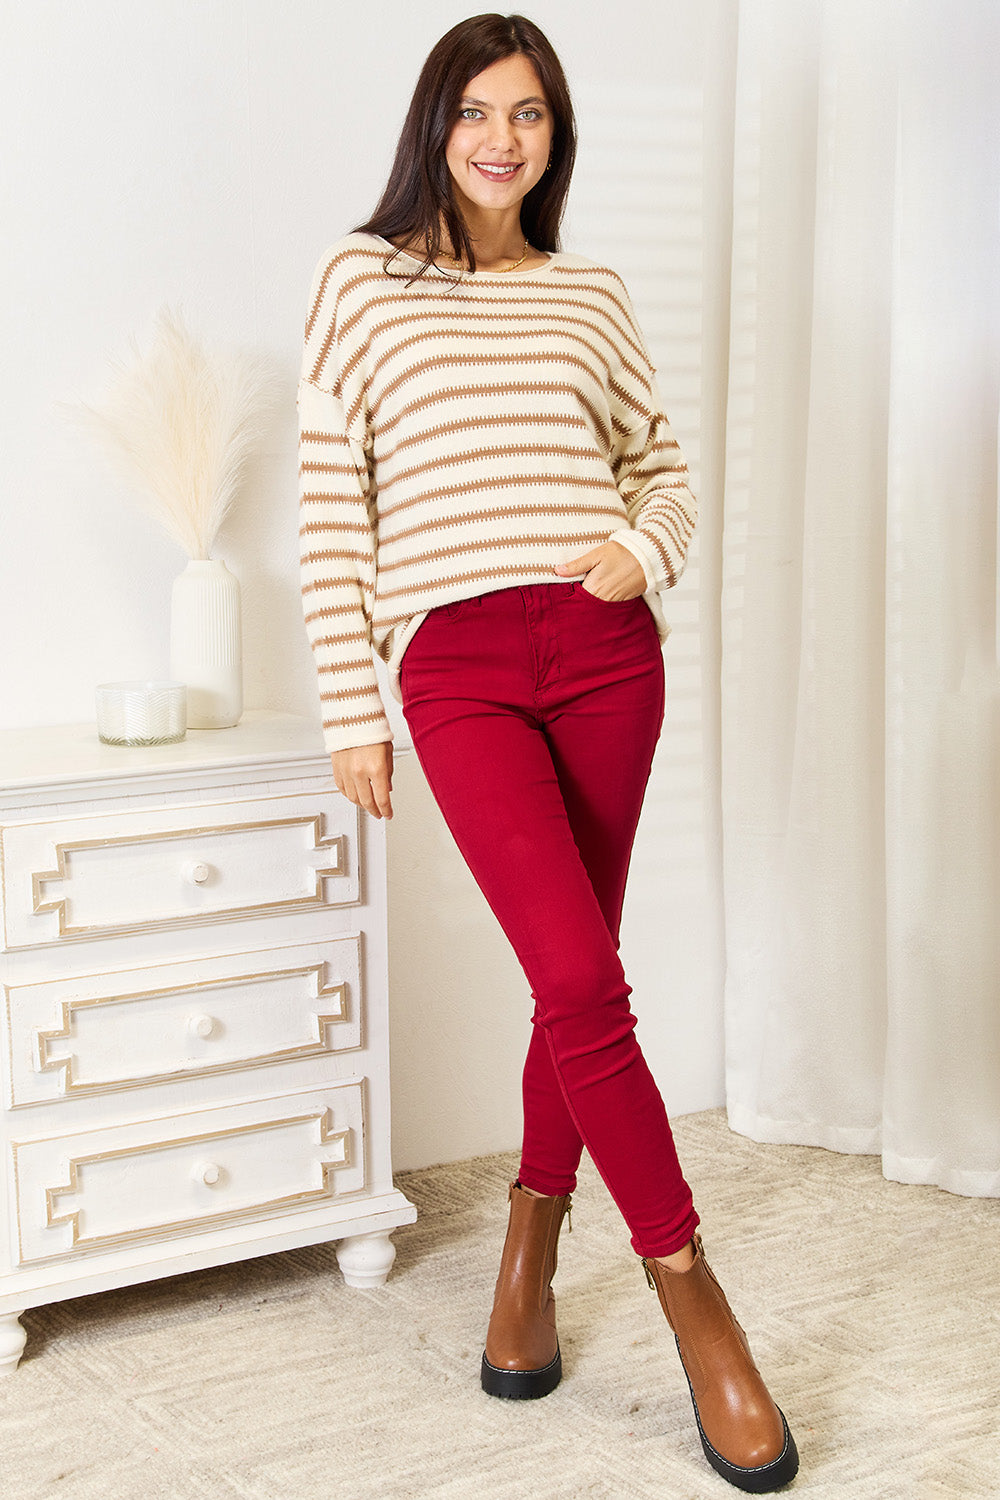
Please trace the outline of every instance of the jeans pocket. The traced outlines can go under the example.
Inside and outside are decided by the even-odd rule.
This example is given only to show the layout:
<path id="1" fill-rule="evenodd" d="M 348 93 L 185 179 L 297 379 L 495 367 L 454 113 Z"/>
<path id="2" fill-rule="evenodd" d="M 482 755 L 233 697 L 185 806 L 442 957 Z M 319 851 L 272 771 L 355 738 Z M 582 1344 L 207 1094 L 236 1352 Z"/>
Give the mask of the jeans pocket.
<path id="1" fill-rule="evenodd" d="M 480 604 L 482 596 L 473 596 L 434 607 L 434 614 L 450 620 L 458 619 Z"/>
<path id="2" fill-rule="evenodd" d="M 603 609 L 614 609 L 635 604 L 642 601 L 641 594 L 625 600 L 605 600 L 585 589 L 583 581 L 574 582 L 572 597 L 581 599 Z"/>

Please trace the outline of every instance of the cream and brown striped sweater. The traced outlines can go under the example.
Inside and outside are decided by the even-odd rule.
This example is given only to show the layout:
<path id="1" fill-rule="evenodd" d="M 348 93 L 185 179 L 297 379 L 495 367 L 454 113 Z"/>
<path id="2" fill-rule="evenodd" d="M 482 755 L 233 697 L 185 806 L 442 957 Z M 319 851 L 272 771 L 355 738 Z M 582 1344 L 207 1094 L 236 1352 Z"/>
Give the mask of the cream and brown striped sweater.
<path id="1" fill-rule="evenodd" d="M 696 515 L 686 466 L 663 413 L 652 365 L 625 289 L 615 272 L 574 254 L 556 253 L 538 270 L 453 275 L 435 268 L 413 281 L 419 262 L 401 254 L 385 269 L 392 246 L 377 237 L 355 232 L 336 242 L 321 259 L 312 283 L 298 396 L 303 608 L 319 676 L 325 742 L 329 751 L 392 739 L 371 654 L 373 647 L 388 664 L 394 696 L 403 651 L 430 608 L 473 595 L 528 583 L 565 582 L 552 567 L 612 538 L 640 561 L 661 639 L 667 632 L 657 594 L 675 583 L 682 570 Z"/>

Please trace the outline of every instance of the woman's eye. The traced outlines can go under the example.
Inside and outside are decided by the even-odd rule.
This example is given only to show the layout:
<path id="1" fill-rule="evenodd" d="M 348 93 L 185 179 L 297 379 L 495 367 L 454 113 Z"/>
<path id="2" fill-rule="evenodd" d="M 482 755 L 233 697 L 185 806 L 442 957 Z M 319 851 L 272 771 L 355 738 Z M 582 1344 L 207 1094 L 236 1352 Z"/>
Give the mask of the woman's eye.
<path id="1" fill-rule="evenodd" d="M 469 107 L 460 111 L 459 119 L 467 120 L 481 116 L 481 112 L 473 107 Z"/>
<path id="2" fill-rule="evenodd" d="M 522 111 L 519 117 L 533 121 L 537 120 L 541 118 L 541 112 L 536 109 L 531 109 Z"/>

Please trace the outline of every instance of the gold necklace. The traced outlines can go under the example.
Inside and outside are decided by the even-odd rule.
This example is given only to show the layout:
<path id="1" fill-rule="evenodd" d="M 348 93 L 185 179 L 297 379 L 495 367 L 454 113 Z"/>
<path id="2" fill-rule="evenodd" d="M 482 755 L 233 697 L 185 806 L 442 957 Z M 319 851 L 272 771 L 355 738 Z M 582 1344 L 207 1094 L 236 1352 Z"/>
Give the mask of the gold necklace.
<path id="1" fill-rule="evenodd" d="M 518 268 L 525 260 L 528 252 L 529 242 L 526 236 L 520 258 L 514 262 L 510 267 L 502 268 L 486 274 L 505 274 Z M 454 265 L 465 268 L 463 260 L 450 256 L 445 257 Z"/>

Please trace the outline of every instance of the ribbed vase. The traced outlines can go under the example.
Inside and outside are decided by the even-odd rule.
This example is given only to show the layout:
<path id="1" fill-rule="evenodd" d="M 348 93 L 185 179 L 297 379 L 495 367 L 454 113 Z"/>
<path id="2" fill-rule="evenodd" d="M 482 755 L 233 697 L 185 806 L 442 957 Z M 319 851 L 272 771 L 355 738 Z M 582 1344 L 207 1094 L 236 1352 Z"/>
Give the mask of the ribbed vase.
<path id="1" fill-rule="evenodd" d="M 226 728 L 238 723 L 243 707 L 240 590 L 238 581 L 221 560 L 192 560 L 175 581 L 172 589 L 170 671 L 173 680 L 187 684 L 187 723 L 189 728 Z"/>

